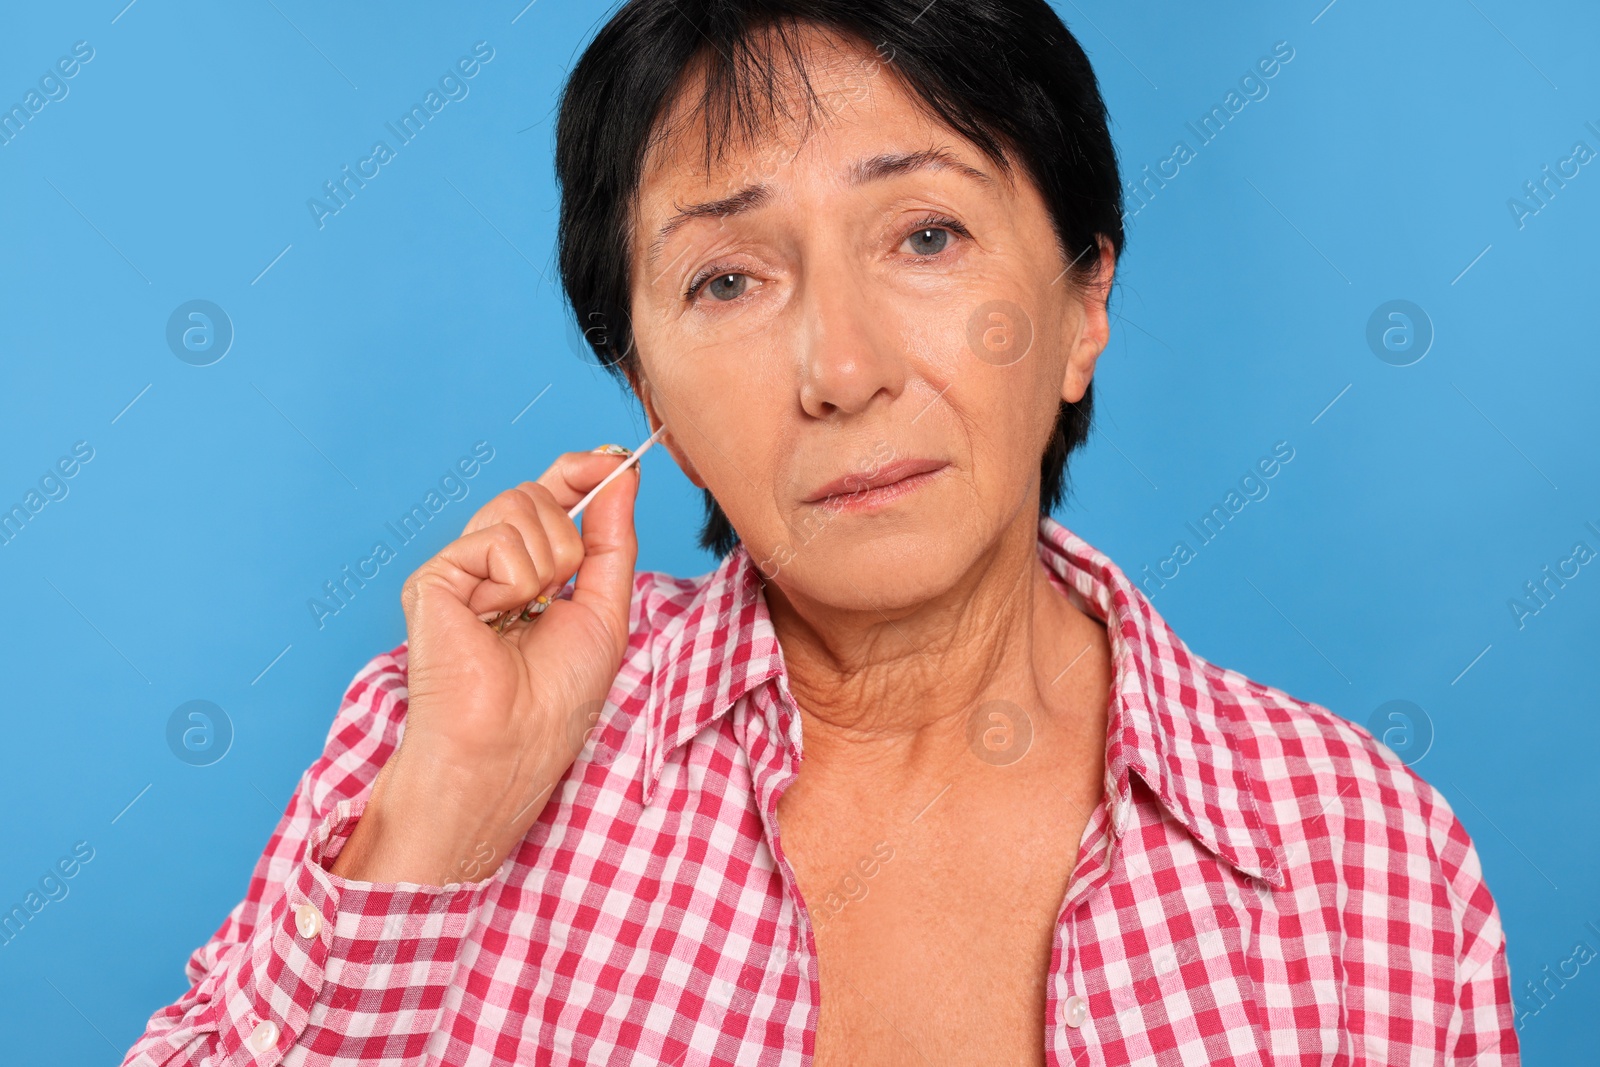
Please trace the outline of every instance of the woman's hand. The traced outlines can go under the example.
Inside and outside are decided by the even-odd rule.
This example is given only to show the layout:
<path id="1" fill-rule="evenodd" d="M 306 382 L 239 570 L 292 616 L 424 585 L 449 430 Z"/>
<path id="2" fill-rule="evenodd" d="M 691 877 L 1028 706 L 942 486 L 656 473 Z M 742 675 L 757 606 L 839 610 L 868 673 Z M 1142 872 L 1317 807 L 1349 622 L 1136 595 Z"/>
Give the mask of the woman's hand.
<path id="1" fill-rule="evenodd" d="M 411 575 L 401 591 L 408 632 L 408 707 L 401 744 L 378 774 L 364 814 L 330 870 L 337 875 L 356 880 L 440 885 L 481 879 L 496 870 L 540 815 L 555 785 L 582 749 L 592 718 L 611 686 L 625 652 L 637 545 L 633 522 L 639 465 L 607 486 L 584 510 L 582 535 L 566 512 L 628 457 L 622 455 L 574 452 L 562 454 L 542 476 L 497 495 L 473 516 L 461 535 Z M 485 621 L 500 611 L 518 611 L 541 594 L 553 596 L 576 570 L 572 600 L 555 600 L 531 622 L 513 621 L 500 634 Z"/>

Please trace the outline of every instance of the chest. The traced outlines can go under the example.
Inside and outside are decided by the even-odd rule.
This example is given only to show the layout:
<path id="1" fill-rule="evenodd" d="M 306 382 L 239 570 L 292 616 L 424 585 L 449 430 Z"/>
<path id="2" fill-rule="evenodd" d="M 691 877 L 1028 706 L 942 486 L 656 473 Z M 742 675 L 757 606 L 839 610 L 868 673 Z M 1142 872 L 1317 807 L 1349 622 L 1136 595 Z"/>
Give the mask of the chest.
<path id="1" fill-rule="evenodd" d="M 1100 803 L 1098 774 L 1072 788 L 1027 782 L 1020 804 L 1003 790 L 933 789 L 891 821 L 803 800 L 804 773 L 782 790 L 792 768 L 761 735 L 730 731 L 699 738 L 664 770 L 658 798 L 643 811 L 621 801 L 610 815 L 582 798 L 625 795 L 640 772 L 628 748 L 604 766 L 584 766 L 517 857 L 498 896 L 474 916 L 446 997 L 420 1025 L 437 1031 L 426 1063 L 578 1065 L 643 1061 L 698 1067 L 959 1063 L 1114 1065 L 1352 1067 L 1366 1044 L 1349 1032 L 1365 1019 L 1382 1020 L 1383 988 L 1366 993 L 1367 1009 L 1349 1009 L 1345 942 L 1322 924 L 1341 904 L 1285 891 L 1258 898 L 1168 818 L 1152 795 L 1136 790 L 1120 849 L 1083 841 L 1085 822 Z M 454 1034 L 499 1032 L 493 1055 L 465 1059 Z M 1045 1015 L 1079 993 L 1085 1008 L 1077 1024 Z"/>
<path id="2" fill-rule="evenodd" d="M 1045 1060 L 1047 995 L 1061 912 L 1093 797 L 1074 797 L 1055 787 L 1046 800 L 1032 790 L 996 790 L 968 781 L 950 785 L 910 819 L 878 819 L 858 810 L 851 817 L 820 794 L 787 793 L 779 808 L 782 849 L 795 875 L 815 940 L 820 995 L 815 1042 L 815 1065 L 966 1063 L 1044 1064 Z"/>

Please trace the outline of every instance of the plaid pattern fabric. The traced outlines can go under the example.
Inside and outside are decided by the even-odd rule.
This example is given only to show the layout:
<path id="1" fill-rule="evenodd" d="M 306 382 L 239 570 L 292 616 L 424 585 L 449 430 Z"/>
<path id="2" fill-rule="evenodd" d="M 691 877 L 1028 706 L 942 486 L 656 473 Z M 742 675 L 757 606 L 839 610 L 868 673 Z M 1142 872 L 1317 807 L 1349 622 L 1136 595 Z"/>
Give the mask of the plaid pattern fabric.
<path id="1" fill-rule="evenodd" d="M 690 580 L 648 571 L 637 574 L 630 645 L 595 730 L 518 852 L 481 880 L 444 886 L 351 882 L 327 871 L 360 816 L 373 779 L 404 733 L 406 647 L 376 657 L 353 679 L 318 758 L 301 779 L 239 902 L 186 966 L 191 989 L 156 1013 L 123 1062 L 142 1065 L 484 1065 L 539 1064 L 801 1065 L 811 1061 L 820 994 L 811 923 L 774 825 L 777 799 L 798 768 L 801 726 L 753 562 L 741 545 L 712 572 Z M 1061 591 L 1108 626 L 1115 666 L 1103 798 L 1086 827 L 1051 961 L 1042 1048 L 1050 1065 L 1505 1066 L 1520 1063 L 1502 928 L 1471 841 L 1445 800 L 1359 725 L 1195 656 L 1112 561 L 1049 517 L 1040 518 L 1039 552 Z"/>

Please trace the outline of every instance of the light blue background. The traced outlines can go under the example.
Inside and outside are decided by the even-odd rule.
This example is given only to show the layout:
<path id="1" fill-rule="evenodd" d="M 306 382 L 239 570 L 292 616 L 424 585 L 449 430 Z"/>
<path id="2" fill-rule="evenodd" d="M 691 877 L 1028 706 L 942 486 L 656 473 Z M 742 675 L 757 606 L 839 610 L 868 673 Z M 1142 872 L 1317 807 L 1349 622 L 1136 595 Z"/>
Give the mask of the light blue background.
<path id="1" fill-rule="evenodd" d="M 644 422 L 607 376 L 578 359 L 553 279 L 555 92 L 601 13 L 571 0 L 460 5 L 318 5 L 305 0 L 55 2 L 8 6 L 0 39 L 0 103 L 10 106 L 80 39 L 96 54 L 0 154 L 0 505 L 10 507 L 79 439 L 95 456 L 0 554 L 5 757 L 0 905 L 9 909 L 79 840 L 95 857 L 0 955 L 0 1017 L 9 1063 L 116 1064 L 152 1012 L 184 991 L 183 963 L 244 893 L 251 868 L 357 668 L 405 637 L 397 589 L 493 492 L 540 472 L 558 451 L 642 440 Z M 1600 17 L 1591 3 L 1493 0 L 1196 5 L 1084 1 L 1059 8 L 1096 63 L 1127 179 L 1185 140 L 1198 152 L 1131 222 L 1112 343 L 1098 370 L 1098 432 L 1072 465 L 1077 493 L 1060 518 L 1133 574 L 1157 562 L 1275 441 L 1289 441 L 1295 457 L 1153 600 L 1197 652 L 1363 723 L 1389 699 L 1414 701 L 1435 736 L 1415 768 L 1445 793 L 1474 837 L 1507 928 L 1527 1063 L 1566 1065 L 1600 1060 L 1600 966 L 1590 964 L 1538 1001 L 1526 983 L 1558 972 L 1580 940 L 1600 950 L 1596 775 L 1600 564 L 1588 564 L 1520 628 L 1507 602 L 1581 540 L 1600 551 L 1594 320 L 1600 164 L 1588 164 L 1520 229 L 1506 203 L 1581 140 L 1600 151 Z M 306 603 L 480 439 L 496 450 L 470 489 L 320 630 Z M 469 86 L 319 231 L 305 204 L 481 39 L 496 51 Z M 692 546 L 700 499 L 659 450 L 647 458 L 640 511 L 641 567 L 698 575 L 716 562 Z M 180 362 L 163 339 L 171 311 L 197 297 L 223 306 L 237 333 L 227 357 L 206 368 Z M 1370 314 L 1391 298 L 1420 304 L 1437 334 L 1425 359 L 1401 368 L 1379 360 L 1364 339 Z M 164 735 L 172 710 L 197 698 L 225 708 L 236 734 L 224 759 L 204 768 L 176 760 Z M 1295 56 L 1208 146 L 1187 129 L 1281 40 Z"/>

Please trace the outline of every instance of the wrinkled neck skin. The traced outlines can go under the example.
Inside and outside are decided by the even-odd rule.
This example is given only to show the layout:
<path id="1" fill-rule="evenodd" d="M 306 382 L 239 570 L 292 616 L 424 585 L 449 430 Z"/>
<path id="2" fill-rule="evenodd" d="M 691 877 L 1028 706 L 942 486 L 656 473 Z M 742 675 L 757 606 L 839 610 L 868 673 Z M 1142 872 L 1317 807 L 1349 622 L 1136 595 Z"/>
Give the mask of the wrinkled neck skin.
<path id="1" fill-rule="evenodd" d="M 1037 549 L 1037 503 L 1022 510 L 946 591 L 917 603 L 889 606 L 868 603 L 830 604 L 786 590 L 781 573 L 764 585 L 769 609 L 783 653 L 793 695 L 801 709 L 804 760 L 840 774 L 872 774 L 904 781 L 944 775 L 970 753 L 968 727 L 975 710 L 986 701 L 1003 698 L 1023 708 L 1042 738 L 1073 730 L 1063 719 L 1106 699 L 1089 688 L 1091 669 L 1073 670 L 1094 658 L 1084 654 L 1106 636 L 1102 623 L 1078 610 L 1052 582 Z"/>

